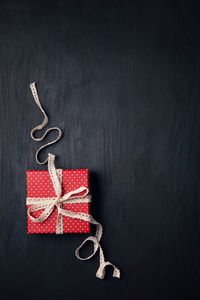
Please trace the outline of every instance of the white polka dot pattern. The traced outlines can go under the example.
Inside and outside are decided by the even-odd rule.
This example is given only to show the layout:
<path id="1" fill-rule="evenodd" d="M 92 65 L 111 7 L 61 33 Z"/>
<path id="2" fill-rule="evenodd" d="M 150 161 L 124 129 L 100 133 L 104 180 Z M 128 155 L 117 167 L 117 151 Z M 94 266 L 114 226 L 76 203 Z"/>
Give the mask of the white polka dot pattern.
<path id="1" fill-rule="evenodd" d="M 27 198 L 47 198 L 56 197 L 52 182 L 48 171 L 34 171 L 26 171 L 27 179 Z M 79 187 L 84 186 L 89 188 L 89 169 L 81 169 L 79 170 L 62 170 L 62 193 L 64 194 L 79 188 Z M 27 234 L 40 233 L 56 233 L 57 209 L 56 207 L 53 212 L 48 219 L 41 223 L 36 223 L 32 221 L 28 216 L 27 220 Z M 90 226 L 89 222 L 81 220 L 63 216 L 63 233 L 90 233 Z M 89 214 L 89 203 L 77 203 L 69 204 L 65 203 L 62 208 L 65 209 L 76 212 L 81 212 Z M 33 213 L 33 217 L 39 217 L 41 210 Z M 82 196 L 82 193 L 78 194 Z M 29 205 L 26 207 L 29 208 Z"/>

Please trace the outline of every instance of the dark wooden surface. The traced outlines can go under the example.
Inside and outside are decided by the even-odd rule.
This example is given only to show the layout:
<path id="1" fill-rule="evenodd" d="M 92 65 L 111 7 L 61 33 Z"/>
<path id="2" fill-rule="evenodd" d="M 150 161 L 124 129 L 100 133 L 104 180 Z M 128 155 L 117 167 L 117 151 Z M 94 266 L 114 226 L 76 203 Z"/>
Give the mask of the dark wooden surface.
<path id="1" fill-rule="evenodd" d="M 147 300 L 200 299 L 200 201 L 199 197 L 200 151 L 200 75 L 199 8 L 189 1 L 24 1 L 11 1 L 0 1 L 0 135 L 1 173 L 0 192 L 0 300 L 23 299 L 62 299 L 77 300 L 124 299 Z M 87 262 L 79 262 L 73 253 L 87 235 L 75 234 L 59 236 L 51 235 L 26 236 L 26 182 L 25 173 L 27 169 L 45 169 L 35 163 L 34 157 L 38 144 L 30 139 L 30 130 L 42 121 L 42 116 L 31 95 L 29 83 L 36 81 L 42 103 L 49 116 L 49 126 L 60 126 L 65 134 L 60 142 L 47 150 L 57 154 L 56 164 L 58 168 L 89 168 L 91 172 L 91 189 L 93 194 L 92 215 L 101 221 L 105 229 L 102 243 L 107 259 L 119 266 L 123 275 L 120 280 L 111 278 L 110 268 L 104 281 L 94 278 L 98 265 L 98 256 Z M 46 140 L 54 138 L 53 132 Z"/>

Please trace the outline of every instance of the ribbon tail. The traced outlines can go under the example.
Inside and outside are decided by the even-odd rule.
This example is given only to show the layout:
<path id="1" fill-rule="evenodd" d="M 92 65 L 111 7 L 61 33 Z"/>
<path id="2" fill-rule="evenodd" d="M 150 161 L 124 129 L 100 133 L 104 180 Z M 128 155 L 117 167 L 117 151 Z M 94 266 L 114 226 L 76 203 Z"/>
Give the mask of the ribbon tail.
<path id="1" fill-rule="evenodd" d="M 48 168 L 49 174 L 51 178 L 55 192 L 57 197 L 60 198 L 62 191 L 61 183 L 60 182 L 59 177 L 56 171 L 55 164 L 54 166 L 55 155 L 54 155 L 50 153 L 48 153 Z"/>
<path id="2" fill-rule="evenodd" d="M 93 257 L 99 248 L 100 265 L 96 273 L 96 277 L 100 279 L 104 279 L 105 275 L 105 267 L 109 265 L 113 267 L 113 277 L 120 278 L 120 270 L 114 265 L 108 261 L 105 261 L 104 254 L 102 249 L 97 238 L 92 236 L 90 236 L 84 240 L 81 245 L 77 248 L 75 252 L 75 256 L 80 260 L 87 260 Z M 94 245 L 94 249 L 92 254 L 87 257 L 84 258 L 79 256 L 81 255 L 79 254 L 80 250 L 87 241 L 92 241 Z"/>
<path id="3" fill-rule="evenodd" d="M 118 278 L 120 278 L 120 271 L 116 266 L 109 262 L 110 261 L 105 262 L 104 257 L 103 251 L 100 245 L 99 244 L 100 256 L 100 264 L 99 268 L 96 273 L 96 277 L 100 279 L 104 279 L 105 275 L 105 267 L 109 265 L 112 266 L 114 270 L 113 271 L 113 275 L 111 276 Z"/>
<path id="4" fill-rule="evenodd" d="M 59 209 L 58 212 L 58 214 L 56 226 L 56 234 L 63 234 L 63 218 L 62 214 L 59 213 Z"/>
<path id="5" fill-rule="evenodd" d="M 116 266 L 109 262 L 107 262 L 103 265 L 105 266 L 100 266 L 96 273 L 96 277 L 100 279 L 104 279 L 105 275 L 105 268 L 107 265 L 111 265 L 114 269 L 113 271 L 113 275 L 112 276 L 116 278 L 120 278 L 120 271 Z"/>
<path id="6" fill-rule="evenodd" d="M 59 209 L 59 212 L 64 215 L 72 218 L 76 218 L 82 220 L 87 221 L 93 224 L 97 227 L 95 236 L 90 236 L 83 241 L 81 245 L 77 248 L 75 252 L 75 256 L 80 260 L 87 260 L 93 257 L 99 248 L 100 265 L 96 273 L 96 277 L 100 279 L 103 279 L 105 275 L 105 268 L 108 264 L 114 268 L 113 273 L 113 277 L 120 278 L 120 270 L 114 265 L 108 261 L 105 261 L 104 254 L 99 242 L 101 238 L 103 233 L 103 229 L 101 224 L 99 223 L 90 215 L 82 213 L 78 213 L 61 209 Z M 92 254 L 85 258 L 81 257 L 79 253 L 81 248 L 82 248 L 87 241 L 92 241 L 94 245 L 94 249 Z"/>

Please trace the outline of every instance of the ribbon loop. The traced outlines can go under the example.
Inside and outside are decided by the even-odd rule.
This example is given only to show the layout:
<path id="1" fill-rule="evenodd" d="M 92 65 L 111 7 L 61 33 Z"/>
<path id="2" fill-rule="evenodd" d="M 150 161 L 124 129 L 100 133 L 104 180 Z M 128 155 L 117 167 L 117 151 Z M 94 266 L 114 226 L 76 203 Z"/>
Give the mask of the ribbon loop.
<path id="1" fill-rule="evenodd" d="M 105 270 L 106 266 L 110 265 L 111 266 L 112 266 L 114 270 L 113 271 L 113 275 L 111 276 L 118 278 L 120 278 L 120 272 L 118 268 L 116 266 L 109 262 L 105 262 L 101 264 L 100 265 L 100 266 L 96 273 L 96 277 L 98 277 L 100 279 L 104 279 L 105 275 Z"/>
<path id="2" fill-rule="evenodd" d="M 28 215 L 33 222 L 35 222 L 39 223 L 44 221 L 50 216 L 54 209 L 54 205 L 55 204 L 51 203 L 46 206 L 41 206 L 37 204 L 29 207 L 28 212 L 27 210 Z M 33 217 L 31 214 L 31 213 L 42 209 L 45 208 L 45 209 L 40 215 L 38 218 Z"/>
<path id="3" fill-rule="evenodd" d="M 97 239 L 98 238 L 92 237 L 94 236 L 90 236 L 84 240 L 81 245 L 77 248 L 75 252 L 75 256 L 80 260 L 87 260 L 93 257 L 97 251 L 99 247 L 99 243 Z M 80 250 L 88 241 L 92 241 L 94 245 L 94 248 L 93 253 L 88 256 L 83 258 L 84 257 L 80 257 Z"/>

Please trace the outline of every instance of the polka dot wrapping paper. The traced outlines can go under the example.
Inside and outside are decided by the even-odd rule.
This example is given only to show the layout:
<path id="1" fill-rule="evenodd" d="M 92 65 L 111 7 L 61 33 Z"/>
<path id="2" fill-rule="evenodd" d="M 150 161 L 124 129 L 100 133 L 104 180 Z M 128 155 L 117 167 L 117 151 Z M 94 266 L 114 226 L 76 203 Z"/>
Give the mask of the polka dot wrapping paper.
<path id="1" fill-rule="evenodd" d="M 27 198 L 47 198 L 56 197 L 55 191 L 48 171 L 41 171 L 35 170 L 33 171 L 26 171 L 27 185 Z M 79 170 L 62 170 L 62 193 L 64 194 L 72 191 L 82 186 L 89 188 L 89 169 L 81 169 Z M 56 223 L 58 214 L 56 206 L 53 212 L 44 222 L 39 223 L 33 222 L 27 215 L 27 234 L 52 233 L 56 233 Z M 63 233 L 90 233 L 90 223 L 86 221 L 81 220 L 63 216 Z M 63 208 L 71 211 L 84 213 L 89 214 L 90 203 L 64 203 Z M 43 210 L 38 210 L 33 213 L 34 218 L 39 216 Z M 81 196 L 82 192 L 77 195 Z M 31 206 L 28 204 L 27 209 Z"/>

